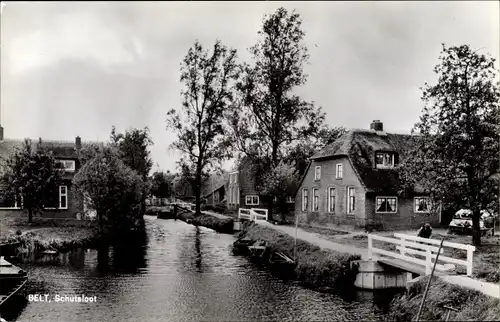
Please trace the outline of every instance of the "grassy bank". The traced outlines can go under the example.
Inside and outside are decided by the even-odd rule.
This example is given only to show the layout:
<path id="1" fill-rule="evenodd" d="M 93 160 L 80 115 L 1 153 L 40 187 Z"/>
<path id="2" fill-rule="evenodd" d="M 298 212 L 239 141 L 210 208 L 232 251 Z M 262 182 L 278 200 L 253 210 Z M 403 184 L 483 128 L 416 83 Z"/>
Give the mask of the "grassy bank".
<path id="1" fill-rule="evenodd" d="M 192 212 L 181 209 L 178 209 L 177 218 L 197 226 L 201 226 L 209 228 L 214 230 L 220 233 L 233 233 L 233 219 L 229 218 L 218 218 L 210 215 L 204 214 L 196 215 Z"/>
<path id="2" fill-rule="evenodd" d="M 27 218 L 21 213 L 4 216 L 0 222 L 0 243 L 21 243 L 19 251 L 23 253 L 32 252 L 38 252 L 46 250 L 58 250 L 60 251 L 76 247 L 87 246 L 93 244 L 96 240 L 96 231 L 94 222 L 71 219 L 48 219 L 41 217 L 35 217 L 32 223 L 28 223 Z"/>
<path id="3" fill-rule="evenodd" d="M 50 250 L 62 251 L 80 247 L 89 247 L 94 245 L 97 241 L 97 240 L 94 230 L 90 229 L 85 229 L 74 227 L 60 227 L 56 228 L 46 228 L 34 231 L 29 231 L 21 235 L 12 235 L 8 237 L 7 242 L 12 243 L 20 243 L 20 247 L 18 247 L 18 251 L 22 253 L 35 253 Z"/>
<path id="4" fill-rule="evenodd" d="M 449 284 L 437 278 L 433 278 L 420 319 L 423 321 L 444 321 L 448 310 L 442 306 L 449 306 L 458 309 L 460 312 L 452 312 L 449 319 L 451 321 L 497 321 L 500 316 L 500 300 L 488 296 L 476 291 Z M 417 314 L 425 289 L 429 277 L 425 277 L 413 285 L 406 294 L 395 299 L 391 304 L 391 312 L 387 317 L 387 321 L 413 321 Z"/>
<path id="5" fill-rule="evenodd" d="M 294 279 L 300 282 L 305 286 L 315 289 L 325 291 L 338 289 L 347 286 L 352 286 L 356 274 L 350 270 L 350 261 L 361 259 L 360 256 L 342 253 L 321 249 L 317 246 L 301 240 L 297 240 L 297 263 L 295 270 Z M 247 237 L 254 241 L 265 241 L 271 252 L 276 251 L 281 252 L 292 258 L 294 254 L 294 239 L 290 236 L 279 232 L 271 228 L 259 226 L 253 223 L 246 222 L 240 235 Z"/>

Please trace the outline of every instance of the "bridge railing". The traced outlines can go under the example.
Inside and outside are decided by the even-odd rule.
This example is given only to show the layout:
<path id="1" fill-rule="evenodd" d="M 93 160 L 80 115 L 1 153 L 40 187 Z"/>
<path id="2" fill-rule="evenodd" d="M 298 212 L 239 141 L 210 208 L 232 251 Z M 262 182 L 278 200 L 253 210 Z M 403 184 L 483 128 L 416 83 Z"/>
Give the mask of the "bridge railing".
<path id="1" fill-rule="evenodd" d="M 239 208 L 238 214 L 238 218 L 243 219 L 251 220 L 252 218 L 251 213 L 251 209 Z"/>
<path id="2" fill-rule="evenodd" d="M 378 254 L 394 258 L 421 265 L 425 267 L 425 275 L 431 274 L 433 264 L 436 259 L 439 246 L 441 242 L 437 240 L 423 238 L 396 233 L 393 238 L 380 236 L 371 234 L 368 235 L 368 256 L 371 260 L 374 254 Z M 438 261 L 453 264 L 462 265 L 467 268 L 467 276 L 471 276 L 473 268 L 473 253 L 475 250 L 475 246 L 443 241 L 443 247 L 465 250 L 467 251 L 467 259 L 465 260 L 455 258 L 443 255 L 445 250 L 441 249 Z M 377 248 L 373 246 L 373 241 L 380 241 L 396 245 L 396 249 L 400 253 Z M 436 270 L 444 272 L 450 270 L 447 266 L 437 263 Z M 425 259 L 416 258 L 410 255 L 418 255 L 424 257 Z"/>
<path id="3" fill-rule="evenodd" d="M 252 208 L 251 211 L 252 217 L 254 221 L 258 220 L 262 220 L 267 221 L 268 219 L 268 210 L 266 209 Z"/>
<path id="4" fill-rule="evenodd" d="M 239 218 L 244 219 L 256 221 L 259 220 L 263 220 L 267 221 L 268 217 L 268 210 L 266 209 L 252 208 L 251 209 L 239 208 L 238 215 Z"/>

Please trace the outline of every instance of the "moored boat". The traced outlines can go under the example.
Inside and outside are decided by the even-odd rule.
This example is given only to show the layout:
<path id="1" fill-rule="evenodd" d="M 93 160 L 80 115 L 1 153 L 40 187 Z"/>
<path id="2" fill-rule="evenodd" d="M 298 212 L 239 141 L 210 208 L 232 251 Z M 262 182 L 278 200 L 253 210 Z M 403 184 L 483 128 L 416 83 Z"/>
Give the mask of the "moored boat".
<path id="1" fill-rule="evenodd" d="M 27 281 L 27 272 L 24 270 L 12 264 L 6 260 L 5 260 L 3 256 L 0 259 L 0 308 L 23 289 Z"/>
<path id="2" fill-rule="evenodd" d="M 287 278 L 293 278 L 295 271 L 295 267 L 296 265 L 293 259 L 284 254 L 280 252 L 273 252 L 269 257 L 269 266 L 272 271 L 279 274 L 281 276 Z"/>
<path id="3" fill-rule="evenodd" d="M 238 253 L 248 253 L 248 247 L 252 245 L 254 241 L 250 239 L 247 237 L 243 237 L 241 238 L 240 238 L 233 243 L 233 252 Z"/>

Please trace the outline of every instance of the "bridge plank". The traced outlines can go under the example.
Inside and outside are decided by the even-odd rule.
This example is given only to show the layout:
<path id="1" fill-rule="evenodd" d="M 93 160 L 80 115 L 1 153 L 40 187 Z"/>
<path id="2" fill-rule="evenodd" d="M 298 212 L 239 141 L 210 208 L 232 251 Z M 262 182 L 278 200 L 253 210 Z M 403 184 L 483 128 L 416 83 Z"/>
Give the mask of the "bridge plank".
<path id="1" fill-rule="evenodd" d="M 376 260 L 381 264 L 389 266 L 398 268 L 402 270 L 421 275 L 425 275 L 425 267 L 417 265 L 414 264 L 409 262 L 397 259 L 384 258 L 380 258 Z M 445 273 L 435 270 L 434 274 L 438 276 L 441 276 L 450 275 L 450 273 Z"/>

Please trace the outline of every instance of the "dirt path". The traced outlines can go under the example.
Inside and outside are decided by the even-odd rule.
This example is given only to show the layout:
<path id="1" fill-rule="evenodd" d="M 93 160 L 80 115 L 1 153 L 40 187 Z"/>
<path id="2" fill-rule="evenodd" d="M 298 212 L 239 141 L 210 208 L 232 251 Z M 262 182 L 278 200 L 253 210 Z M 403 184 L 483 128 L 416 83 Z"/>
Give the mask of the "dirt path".
<path id="1" fill-rule="evenodd" d="M 358 254 L 364 259 L 368 259 L 368 253 L 367 249 L 360 248 L 344 244 L 337 243 L 323 238 L 318 235 L 320 234 L 312 233 L 308 232 L 300 228 L 297 228 L 297 238 L 315 245 L 319 246 L 320 248 L 327 249 L 339 252 L 354 254 Z M 257 221 L 257 224 L 277 230 L 287 234 L 293 237 L 295 236 L 295 227 L 279 225 L 274 225 L 264 221 Z M 352 234 L 358 234 L 357 232 Z"/>

